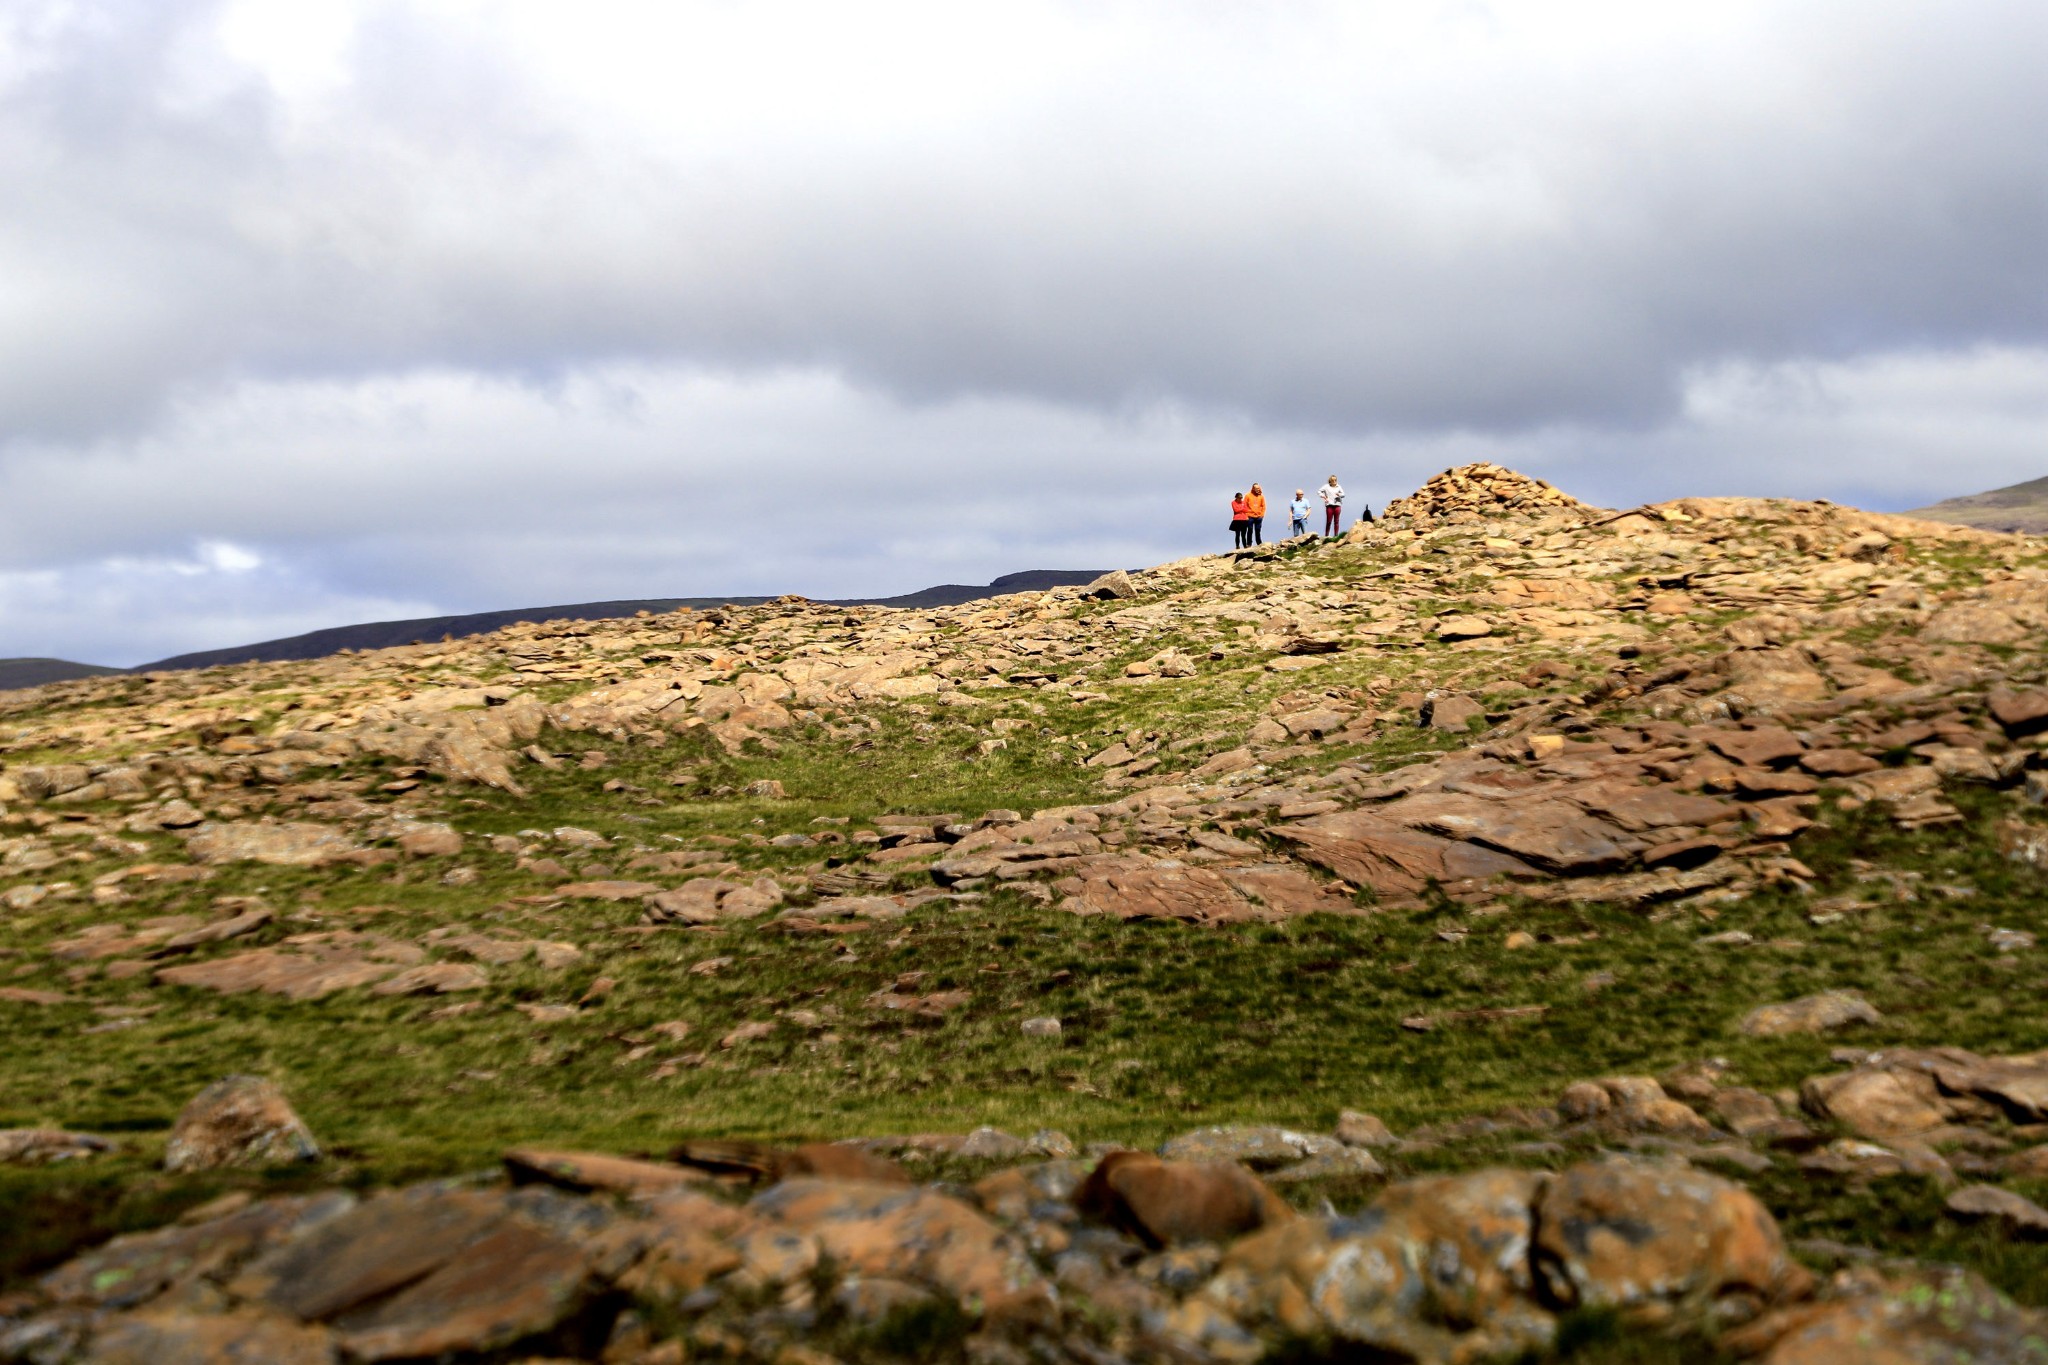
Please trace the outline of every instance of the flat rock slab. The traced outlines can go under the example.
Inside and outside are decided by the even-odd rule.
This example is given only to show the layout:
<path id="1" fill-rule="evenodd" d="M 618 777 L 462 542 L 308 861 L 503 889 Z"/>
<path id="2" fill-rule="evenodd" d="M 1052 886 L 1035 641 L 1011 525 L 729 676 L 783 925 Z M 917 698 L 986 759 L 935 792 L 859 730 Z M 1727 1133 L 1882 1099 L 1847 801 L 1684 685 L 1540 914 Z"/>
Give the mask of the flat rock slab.
<path id="1" fill-rule="evenodd" d="M 1159 1150 L 1160 1157 L 1172 1161 L 1236 1161 L 1255 1169 L 1274 1169 L 1314 1156 L 1324 1155 L 1341 1150 L 1344 1144 L 1334 1137 L 1304 1133 L 1273 1126 L 1229 1126 L 1201 1128 L 1168 1140 Z"/>
<path id="2" fill-rule="evenodd" d="M 2048 1210 L 2015 1192 L 1990 1185 L 1974 1185 L 1955 1191 L 1945 1200 L 1945 1207 L 1952 1216 L 1969 1220 L 1993 1220 L 2010 1236 L 2032 1240 L 2048 1240 Z"/>
<path id="3" fill-rule="evenodd" d="M 407 969 L 372 987 L 372 993 L 379 995 L 443 994 L 480 989 L 488 985 L 488 976 L 482 968 L 472 963 L 452 963 L 445 962 L 418 965 Z"/>
<path id="4" fill-rule="evenodd" d="M 1942 1088 L 1952 1093 L 1975 1095 L 1998 1104 L 2015 1123 L 2032 1124 L 2048 1121 L 2048 1052 L 2021 1056 L 1993 1058 L 1935 1066 L 1934 1073 Z"/>
<path id="5" fill-rule="evenodd" d="M 330 1319 L 427 1276 L 503 1221 L 502 1201 L 478 1191 L 409 1191 L 379 1196 L 254 1261 L 230 1286 L 235 1294 L 311 1322 Z"/>
<path id="6" fill-rule="evenodd" d="M 396 965 L 351 955 L 321 956 L 263 949 L 205 962 L 184 964 L 159 970 L 155 975 L 156 981 L 231 994 L 257 990 L 295 1001 L 315 1001 L 338 991 L 382 981 L 398 970 Z"/>
<path id="7" fill-rule="evenodd" d="M 272 824 L 252 823 L 209 824 L 197 828 L 188 839 L 187 850 L 196 862 L 206 864 L 247 861 L 286 866 L 320 866 L 348 860 L 363 850 L 345 832 L 330 825 L 308 822 L 289 822 Z"/>
<path id="8" fill-rule="evenodd" d="M 1742 767 L 1770 767 L 1796 760 L 1806 751 L 1807 745 L 1789 730 L 1779 727 L 1760 727 L 1747 730 L 1722 730 L 1711 733 L 1707 740 L 1708 746 Z"/>
<path id="9" fill-rule="evenodd" d="M 588 1292 L 590 1266 L 584 1250 L 571 1241 L 521 1221 L 507 1220 L 471 1243 L 427 1276 L 368 1308 L 339 1317 L 334 1324 L 346 1352 L 360 1361 L 403 1360 L 495 1351 L 558 1326 L 581 1308 Z"/>
<path id="10" fill-rule="evenodd" d="M 114 1141 L 94 1135 L 50 1129 L 0 1129 L 0 1164 L 39 1165 L 91 1157 L 114 1150 Z"/>
<path id="11" fill-rule="evenodd" d="M 706 1172 L 693 1167 L 602 1154 L 539 1148 L 524 1148 L 507 1151 L 502 1159 L 514 1184 L 544 1183 L 579 1192 L 604 1191 L 628 1194 L 649 1193 L 709 1179 Z"/>
<path id="12" fill-rule="evenodd" d="M 1319 816 L 1298 823 L 1275 827 L 1272 834 L 1299 847 L 1305 860 L 1323 867 L 1355 885 L 1371 888 L 1384 897 L 1408 898 L 1420 894 L 1432 880 L 1449 890 L 1464 884 L 1483 883 L 1499 876 L 1533 877 L 1539 874 L 1528 863 L 1503 853 L 1416 830 L 1373 812 L 1354 810 Z"/>
<path id="13" fill-rule="evenodd" d="M 1741 1023 L 1741 1032 L 1748 1036 L 1770 1037 L 1823 1032 L 1856 1024 L 1875 1024 L 1883 1021 L 1883 1016 L 1857 993 L 1843 991 L 1827 991 L 1792 1001 L 1762 1006 L 1750 1012 Z"/>
<path id="14" fill-rule="evenodd" d="M 1648 786 L 1632 782 L 1606 782 L 1571 788 L 1567 798 L 1584 810 L 1608 820 L 1624 830 L 1637 833 L 1676 826 L 1706 826 L 1739 815 L 1739 808 L 1724 799 L 1687 793 L 1666 786 Z"/>
<path id="15" fill-rule="evenodd" d="M 121 1236 L 57 1268 L 43 1277 L 38 1286 L 58 1305 L 120 1310 L 143 1306 L 165 1293 L 208 1279 L 224 1279 L 261 1247 L 339 1217 L 357 1203 L 351 1194 L 334 1192 L 267 1200 L 193 1226 L 177 1225 Z"/>
<path id="16" fill-rule="evenodd" d="M 574 899 L 592 899 L 610 901 L 637 900 L 660 892 L 664 889 L 658 884 L 626 880 L 598 880 L 568 883 L 555 888 L 555 894 Z"/>
<path id="17" fill-rule="evenodd" d="M 239 1313 L 214 1316 L 178 1313 L 150 1313 L 120 1318 L 94 1335 L 88 1359 L 94 1365 L 219 1365 L 223 1362 L 249 1362 L 254 1365 L 333 1365 L 337 1359 L 331 1333 L 273 1317 Z"/>
<path id="18" fill-rule="evenodd" d="M 1637 847 L 1620 828 L 1590 816 L 1567 799 L 1541 799 L 1533 792 L 1518 793 L 1510 801 L 1441 790 L 1414 794 L 1382 806 L 1378 813 L 1384 818 L 1437 835 L 1494 849 L 1547 871 L 1565 875 L 1582 875 L 1615 870 L 1627 862 Z"/>
<path id="19" fill-rule="evenodd" d="M 1089 860 L 1081 869 L 1054 884 L 1066 895 L 1061 907 L 1076 913 L 1109 915 L 1122 919 L 1171 918 L 1197 923 L 1218 923 L 1280 919 L 1280 911 L 1254 903 L 1223 874 L 1209 869 L 1184 865 L 1174 860 L 1148 858 L 1141 855 L 1108 855 Z"/>

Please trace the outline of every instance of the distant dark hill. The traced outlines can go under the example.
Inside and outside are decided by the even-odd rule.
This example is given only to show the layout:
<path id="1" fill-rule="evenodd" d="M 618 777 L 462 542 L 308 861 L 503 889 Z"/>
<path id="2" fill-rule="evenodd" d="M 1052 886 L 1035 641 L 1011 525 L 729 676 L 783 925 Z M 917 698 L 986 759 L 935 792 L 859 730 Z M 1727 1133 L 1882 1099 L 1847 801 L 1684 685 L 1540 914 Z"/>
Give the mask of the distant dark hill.
<path id="1" fill-rule="evenodd" d="M 2048 534 L 2048 476 L 1991 491 L 1944 500 L 1928 507 L 1913 510 L 1905 515 L 1975 527 L 1979 529 L 2030 534 Z"/>
<path id="2" fill-rule="evenodd" d="M 990 597 L 1087 583 L 1109 571 L 1103 570 L 1074 571 L 1034 570 L 1004 575 L 983 586 L 946 584 L 895 597 L 875 599 L 831 600 L 830 604 L 847 606 L 870 605 L 897 608 L 917 608 L 955 605 Z"/>
<path id="3" fill-rule="evenodd" d="M 521 622 L 614 619 L 644 611 L 659 614 L 683 608 L 706 609 L 720 606 L 758 604 L 772 599 L 757 596 L 621 600 L 506 610 L 335 627 L 254 644 L 182 654 L 126 670 L 48 659 L 0 660 L 0 690 L 113 673 L 195 669 L 224 664 L 301 660 L 323 657 L 348 649 L 374 649 L 484 633 Z M 829 605 L 916 608 L 956 605 L 989 597 L 1090 582 L 1103 570 L 1032 570 L 1000 576 L 987 585 L 944 584 L 892 598 L 830 600 Z"/>
<path id="4" fill-rule="evenodd" d="M 664 613 L 686 606 L 697 608 L 756 603 L 768 598 L 685 598 L 608 601 L 359 624 L 319 630 L 300 635 L 246 645 L 183 654 L 136 667 L 136 672 L 196 669 L 226 664 L 314 659 L 348 649 L 372 649 L 439 641 L 445 636 L 459 637 L 493 631 L 516 623 L 561 620 L 596 620 L 631 616 L 641 611 Z"/>
<path id="5" fill-rule="evenodd" d="M 51 682 L 119 673 L 124 670 L 49 658 L 0 658 L 0 690 L 34 687 Z"/>

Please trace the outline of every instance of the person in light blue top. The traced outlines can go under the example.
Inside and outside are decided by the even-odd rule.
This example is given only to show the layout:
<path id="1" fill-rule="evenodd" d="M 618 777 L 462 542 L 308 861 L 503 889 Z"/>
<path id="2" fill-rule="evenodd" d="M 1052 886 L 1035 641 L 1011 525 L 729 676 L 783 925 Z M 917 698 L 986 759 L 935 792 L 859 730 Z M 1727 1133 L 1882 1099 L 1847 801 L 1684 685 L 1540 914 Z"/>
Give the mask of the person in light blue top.
<path id="1" fill-rule="evenodd" d="M 1307 535 L 1310 505 L 1305 498 L 1303 490 L 1297 489 L 1289 508 L 1291 517 L 1291 536 Z"/>

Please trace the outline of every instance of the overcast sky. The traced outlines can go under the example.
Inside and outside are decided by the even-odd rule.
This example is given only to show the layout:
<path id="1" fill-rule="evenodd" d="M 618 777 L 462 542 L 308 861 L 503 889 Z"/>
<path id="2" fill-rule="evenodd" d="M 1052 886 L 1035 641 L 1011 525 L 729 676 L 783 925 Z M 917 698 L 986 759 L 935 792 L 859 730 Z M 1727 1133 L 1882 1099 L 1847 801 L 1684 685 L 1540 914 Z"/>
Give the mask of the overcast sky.
<path id="1" fill-rule="evenodd" d="M 1226 545 L 1227 496 L 1256 478 L 1279 497 L 1334 472 L 1375 506 L 1453 462 L 1494 458 L 1607 505 L 1710 492 L 1822 496 L 1890 510 L 2048 474 L 2048 10 L 2037 0 L 1252 2 L 403 0 L 0 0 L 0 652 L 123 664 L 354 621 L 604 598 L 730 593 L 880 594 L 1028 568 L 1136 566 Z"/>

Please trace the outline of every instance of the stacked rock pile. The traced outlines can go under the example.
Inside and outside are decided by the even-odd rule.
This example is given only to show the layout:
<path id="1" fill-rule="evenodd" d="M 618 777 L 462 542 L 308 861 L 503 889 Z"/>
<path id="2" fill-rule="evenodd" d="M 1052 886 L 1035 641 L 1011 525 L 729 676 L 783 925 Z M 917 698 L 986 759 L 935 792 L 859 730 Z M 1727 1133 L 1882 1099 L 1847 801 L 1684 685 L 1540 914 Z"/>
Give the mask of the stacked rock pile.
<path id="1" fill-rule="evenodd" d="M 1416 493 L 1389 503 L 1383 516 L 1388 519 L 1456 519 L 1472 516 L 1515 514 L 1541 515 L 1565 511 L 1590 511 L 1594 509 L 1542 480 L 1487 462 L 1479 462 L 1444 471 L 1428 480 Z"/>

